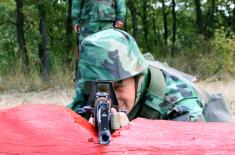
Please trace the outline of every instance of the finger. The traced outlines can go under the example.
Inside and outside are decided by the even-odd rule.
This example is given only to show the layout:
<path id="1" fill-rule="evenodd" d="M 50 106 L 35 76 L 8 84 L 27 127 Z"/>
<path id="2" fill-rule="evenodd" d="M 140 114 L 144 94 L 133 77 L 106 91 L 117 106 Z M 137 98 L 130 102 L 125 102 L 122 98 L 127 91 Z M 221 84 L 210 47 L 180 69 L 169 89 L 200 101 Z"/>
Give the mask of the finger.
<path id="1" fill-rule="evenodd" d="M 115 108 L 111 108 L 111 113 L 116 113 L 117 112 Z"/>
<path id="2" fill-rule="evenodd" d="M 90 117 L 88 121 L 90 124 L 94 125 L 94 118 L 92 117 Z"/>
<path id="3" fill-rule="evenodd" d="M 124 24 L 122 21 L 116 21 L 116 27 L 118 28 L 122 28 Z"/>
<path id="4" fill-rule="evenodd" d="M 119 112 L 120 126 L 122 127 L 128 124 L 129 122 L 129 120 L 126 114 L 122 112 Z"/>
<path id="5" fill-rule="evenodd" d="M 73 26 L 73 31 L 76 32 L 77 32 L 76 25 Z"/>
<path id="6" fill-rule="evenodd" d="M 81 31 L 80 30 L 80 26 L 78 25 L 77 25 L 77 32 Z"/>
<path id="7" fill-rule="evenodd" d="M 76 25 L 73 25 L 73 30 L 74 32 L 78 32 L 80 28 L 78 24 L 74 24 Z"/>
<path id="8" fill-rule="evenodd" d="M 121 22 L 119 27 L 122 28 L 124 26 L 123 22 L 122 24 Z"/>

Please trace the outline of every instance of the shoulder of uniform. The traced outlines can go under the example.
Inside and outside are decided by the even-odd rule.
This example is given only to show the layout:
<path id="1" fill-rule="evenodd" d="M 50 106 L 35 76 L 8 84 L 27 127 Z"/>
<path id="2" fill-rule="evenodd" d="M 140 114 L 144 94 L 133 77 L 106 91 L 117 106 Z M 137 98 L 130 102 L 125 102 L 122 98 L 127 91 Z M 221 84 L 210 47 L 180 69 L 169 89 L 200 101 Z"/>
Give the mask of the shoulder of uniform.
<path id="1" fill-rule="evenodd" d="M 183 72 L 171 67 L 166 63 L 164 63 L 166 62 L 162 63 L 158 61 L 151 61 L 147 60 L 148 65 L 159 69 L 164 71 L 168 73 L 186 80 L 194 82 L 198 80 L 197 79 L 196 77 L 189 74 Z"/>
<path id="2" fill-rule="evenodd" d="M 157 68 L 165 72 L 175 76 L 179 78 L 183 81 L 187 83 L 192 87 L 194 88 L 200 98 L 202 103 L 205 104 L 208 102 L 209 98 L 209 97 L 208 93 L 203 90 L 194 83 L 197 80 L 196 77 L 193 76 L 180 71 L 165 65 L 157 61 L 149 61 L 147 60 L 148 65 L 149 63 L 149 68 Z"/>
<path id="3" fill-rule="evenodd" d="M 166 89 L 165 79 L 163 74 L 161 70 L 158 68 L 150 64 L 149 63 L 150 79 L 148 90 L 149 91 L 152 93 L 153 93 L 158 96 L 160 96 L 164 98 L 165 94 L 165 87 Z"/>

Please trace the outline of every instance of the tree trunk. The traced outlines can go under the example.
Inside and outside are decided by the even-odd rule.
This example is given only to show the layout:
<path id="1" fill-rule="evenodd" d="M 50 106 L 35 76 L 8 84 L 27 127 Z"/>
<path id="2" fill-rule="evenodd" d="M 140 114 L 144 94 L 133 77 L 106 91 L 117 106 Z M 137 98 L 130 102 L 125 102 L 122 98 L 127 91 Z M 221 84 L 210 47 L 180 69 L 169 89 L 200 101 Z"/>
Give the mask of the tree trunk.
<path id="1" fill-rule="evenodd" d="M 44 80 L 48 80 L 50 75 L 49 59 L 48 44 L 48 36 L 46 24 L 45 18 L 46 20 L 46 14 L 45 9 L 43 5 L 39 4 L 38 7 L 39 15 L 40 19 L 39 26 L 39 31 L 41 35 L 41 42 L 39 44 L 39 57 L 41 61 L 42 69 L 42 76 Z"/>
<path id="2" fill-rule="evenodd" d="M 153 36 L 154 41 L 154 45 L 157 45 L 157 34 L 156 21 L 156 17 L 155 19 L 156 15 L 155 10 L 155 5 L 152 7 L 152 18 L 153 22 L 152 20 L 153 24 L 153 26 L 154 38 Z M 156 0 L 152 0 L 154 1 L 151 3 L 155 4 L 156 3 Z"/>
<path id="3" fill-rule="evenodd" d="M 207 20 L 206 31 L 206 38 L 209 39 L 213 37 L 214 36 L 215 24 L 215 0 L 210 0 L 207 2 L 211 4 L 209 4 L 210 8 L 209 6 L 209 11 L 208 15 L 209 19 Z"/>
<path id="4" fill-rule="evenodd" d="M 203 21 L 201 8 L 201 4 L 200 0 L 194 0 L 195 4 L 196 15 L 196 19 L 197 29 L 200 34 L 204 34 Z"/>
<path id="5" fill-rule="evenodd" d="M 226 12 L 225 14 L 226 18 L 228 27 L 231 28 L 231 29 L 233 32 L 233 27 L 235 22 L 233 16 L 233 12 L 235 8 L 234 6 L 233 8 L 230 6 L 235 5 L 235 1 L 233 0 L 233 2 L 229 1 L 226 1 L 225 6 L 227 14 Z M 229 36 L 231 31 L 229 29 L 227 32 L 227 36 L 228 34 Z"/>
<path id="6" fill-rule="evenodd" d="M 174 56 L 175 54 L 175 48 L 176 36 L 176 32 L 177 31 L 176 27 L 177 29 L 176 24 L 176 19 L 177 21 L 176 17 L 176 13 L 175 8 L 176 4 L 175 0 L 172 0 L 172 12 L 173 24 L 172 33 L 173 31 L 172 41 L 171 56 Z"/>
<path id="7" fill-rule="evenodd" d="M 19 46 L 19 52 L 22 59 L 23 69 L 24 75 L 26 80 L 30 79 L 29 78 L 29 61 L 28 54 L 27 52 L 25 39 L 24 34 L 24 22 L 23 5 L 23 0 L 16 0 L 16 24 L 17 38 Z"/>
<path id="8" fill-rule="evenodd" d="M 142 24 L 144 35 L 144 42 L 145 48 L 147 46 L 148 42 L 148 29 L 147 24 L 148 26 L 147 19 L 147 0 L 142 0 L 142 9 L 143 7 L 142 12 Z"/>
<path id="9" fill-rule="evenodd" d="M 164 33 L 164 39 L 165 45 L 167 45 L 168 33 L 168 28 L 167 15 L 168 13 L 166 11 L 165 1 L 163 0 L 161 0 L 162 4 L 162 9 L 163 19 Z"/>
<path id="10" fill-rule="evenodd" d="M 232 17 L 232 27 L 234 34 L 235 32 L 235 7 L 233 8 Z"/>
<path id="11" fill-rule="evenodd" d="M 137 11 L 135 4 L 133 0 L 128 0 L 128 6 L 130 10 L 132 18 L 133 35 L 133 36 L 138 43 L 138 30 L 139 32 L 138 28 L 138 24 Z"/>
<path id="12" fill-rule="evenodd" d="M 72 18 L 71 14 L 72 6 L 72 0 L 68 0 L 68 8 L 67 13 L 66 28 L 66 35 L 67 43 L 66 47 L 65 60 L 64 59 L 65 63 L 65 68 L 67 68 L 71 65 L 71 61 L 72 61 L 70 57 L 71 53 L 72 55 L 73 48 L 72 50 L 73 46 L 73 43 L 72 38 L 73 40 L 72 25 Z M 76 46 L 78 46 L 77 44 Z"/>

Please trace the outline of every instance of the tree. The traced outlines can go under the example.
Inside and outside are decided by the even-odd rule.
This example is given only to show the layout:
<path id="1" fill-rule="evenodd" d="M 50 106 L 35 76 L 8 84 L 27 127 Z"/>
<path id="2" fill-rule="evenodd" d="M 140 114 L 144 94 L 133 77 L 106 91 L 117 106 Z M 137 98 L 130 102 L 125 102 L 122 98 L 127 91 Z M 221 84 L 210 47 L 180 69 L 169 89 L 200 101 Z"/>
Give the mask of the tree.
<path id="1" fill-rule="evenodd" d="M 153 38 L 155 46 L 157 43 L 157 37 L 156 39 L 157 35 L 157 31 L 156 20 L 156 10 L 155 12 L 156 6 L 156 0 L 153 0 L 152 3 L 153 4 L 152 9 L 152 27 L 154 35 L 154 38 Z"/>
<path id="2" fill-rule="evenodd" d="M 215 14 L 216 6 L 215 8 L 216 4 L 215 6 L 215 0 L 210 0 L 208 1 L 209 5 L 208 14 L 207 18 L 208 17 L 207 21 L 207 25 L 205 25 L 206 29 L 206 34 L 205 34 L 207 39 L 212 38 L 214 36 L 215 26 Z"/>
<path id="3" fill-rule="evenodd" d="M 167 43 L 168 35 L 168 23 L 167 19 L 168 13 L 166 10 L 165 0 L 161 0 L 162 6 L 162 13 L 163 19 L 164 33 L 164 39 L 165 45 L 169 44 Z"/>
<path id="4" fill-rule="evenodd" d="M 201 4 L 200 0 L 194 0 L 195 4 L 196 18 L 196 23 L 198 31 L 200 34 L 204 34 L 203 18 L 202 15 Z"/>
<path id="5" fill-rule="evenodd" d="M 147 15 L 148 1 L 146 0 L 142 0 L 142 24 L 144 35 L 144 44 L 146 48 L 148 46 L 146 46 L 148 43 L 148 24 Z"/>
<path id="6" fill-rule="evenodd" d="M 46 10 L 44 5 L 42 4 L 44 3 L 38 3 L 38 11 L 40 20 L 39 25 L 39 31 L 41 35 L 41 42 L 39 44 L 39 57 L 41 61 L 42 71 L 42 76 L 44 80 L 49 80 L 50 73 L 49 60 L 48 43 L 48 36 L 46 22 Z"/>
<path id="7" fill-rule="evenodd" d="M 128 0 L 127 4 L 129 9 L 130 9 L 132 20 L 133 35 L 133 36 L 138 43 L 138 31 L 139 31 L 138 27 L 138 23 L 137 10 L 135 4 L 133 0 Z"/>
<path id="8" fill-rule="evenodd" d="M 175 11 L 176 4 L 175 0 L 172 0 L 172 17 L 173 21 L 172 32 L 173 33 L 172 36 L 172 42 L 171 55 L 174 56 L 175 50 L 176 35 L 176 30 L 177 32 L 176 27 L 176 9 Z"/>
<path id="9" fill-rule="evenodd" d="M 16 22 L 17 38 L 19 46 L 19 53 L 20 53 L 23 65 L 23 69 L 24 75 L 26 80 L 28 80 L 29 76 L 29 59 L 26 47 L 26 43 L 24 35 L 24 22 L 23 5 L 23 0 L 15 0 L 16 4 Z"/>
<path id="10" fill-rule="evenodd" d="M 72 27 L 72 17 L 71 13 L 72 7 L 72 0 L 68 0 L 67 9 L 67 13 L 66 28 L 66 38 L 67 42 L 66 47 L 66 51 L 67 51 L 65 55 L 65 63 L 66 67 L 70 66 L 71 60 L 69 57 L 69 56 L 72 52 L 71 53 L 73 45 L 73 41 L 72 38 L 73 40 Z M 77 44 L 76 46 L 78 46 Z"/>
<path id="11" fill-rule="evenodd" d="M 234 34 L 235 32 L 235 8 L 234 6 L 232 13 L 232 27 Z"/>

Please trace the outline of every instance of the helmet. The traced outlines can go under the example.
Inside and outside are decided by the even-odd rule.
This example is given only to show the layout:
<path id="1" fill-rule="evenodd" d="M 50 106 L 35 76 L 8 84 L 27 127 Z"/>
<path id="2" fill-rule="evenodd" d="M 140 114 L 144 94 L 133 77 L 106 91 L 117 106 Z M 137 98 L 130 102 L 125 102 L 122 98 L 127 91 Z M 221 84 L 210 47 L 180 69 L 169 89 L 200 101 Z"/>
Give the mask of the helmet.
<path id="1" fill-rule="evenodd" d="M 84 81 L 99 80 L 104 80 L 117 81 L 121 80 L 138 75 L 146 70 L 148 66 L 137 45 L 133 37 L 124 31 L 112 29 L 108 29 L 94 34 L 87 37 L 81 42 L 80 51 L 80 57 L 78 65 L 80 74 L 80 80 Z"/>
<path id="2" fill-rule="evenodd" d="M 84 38 L 80 45 L 80 56 L 78 64 L 79 78 L 77 82 L 76 89 L 76 95 L 73 102 L 67 106 L 74 110 L 78 107 L 84 106 L 85 100 L 83 95 L 85 90 L 84 85 L 85 81 L 105 80 L 114 81 L 112 82 L 123 80 L 131 77 L 135 77 L 136 85 L 136 95 L 135 104 L 137 104 L 140 99 L 143 95 L 147 85 L 148 71 L 148 65 L 146 61 L 140 51 L 133 37 L 124 31 L 112 29 L 101 31 Z M 135 113 L 136 112 L 132 112 L 134 117 Z M 128 118 L 131 119 L 131 117 Z"/>

